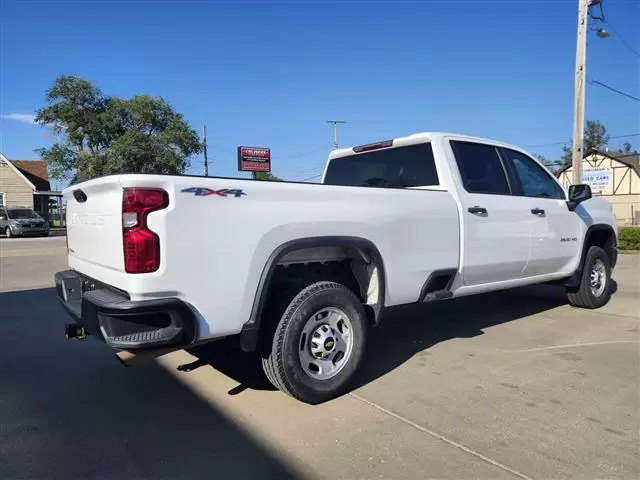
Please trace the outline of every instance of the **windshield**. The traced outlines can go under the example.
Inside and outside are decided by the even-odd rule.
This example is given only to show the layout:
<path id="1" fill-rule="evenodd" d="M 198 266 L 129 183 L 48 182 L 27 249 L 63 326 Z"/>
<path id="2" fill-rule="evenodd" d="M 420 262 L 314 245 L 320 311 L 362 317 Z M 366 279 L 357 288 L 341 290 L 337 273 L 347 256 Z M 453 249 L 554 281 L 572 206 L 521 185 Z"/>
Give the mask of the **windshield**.
<path id="1" fill-rule="evenodd" d="M 423 143 L 404 147 L 390 148 L 336 158 L 330 161 L 323 184 L 331 185 L 394 188 L 404 188 L 420 186 L 433 186 L 439 184 L 432 151 L 430 143 Z"/>
<path id="2" fill-rule="evenodd" d="M 37 213 L 31 210 L 27 209 L 8 209 L 8 214 L 9 218 L 14 219 L 37 219 L 41 218 Z"/>

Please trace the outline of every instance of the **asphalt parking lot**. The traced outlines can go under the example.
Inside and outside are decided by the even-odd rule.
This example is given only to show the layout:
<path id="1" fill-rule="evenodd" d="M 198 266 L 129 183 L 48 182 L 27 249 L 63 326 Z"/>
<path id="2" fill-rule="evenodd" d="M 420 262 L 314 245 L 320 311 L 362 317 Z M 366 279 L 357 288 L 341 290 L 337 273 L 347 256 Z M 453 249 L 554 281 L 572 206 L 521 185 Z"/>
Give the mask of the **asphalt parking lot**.
<path id="1" fill-rule="evenodd" d="M 527 478 L 532 479 L 636 479 L 640 477 L 640 255 L 622 255 L 614 272 L 615 292 L 610 303 L 596 312 L 569 308 L 560 287 L 539 286 L 452 301 L 421 308 L 409 307 L 392 311 L 371 337 L 364 370 L 353 393 L 317 407 L 303 405 L 270 388 L 255 360 L 215 343 L 192 352 L 177 352 L 146 364 L 127 369 L 121 366 L 107 347 L 95 341 L 65 341 L 62 329 L 67 320 L 56 300 L 52 284 L 53 272 L 66 267 L 64 238 L 0 240 L 0 479 L 210 479 L 214 478 L 465 479 Z"/>

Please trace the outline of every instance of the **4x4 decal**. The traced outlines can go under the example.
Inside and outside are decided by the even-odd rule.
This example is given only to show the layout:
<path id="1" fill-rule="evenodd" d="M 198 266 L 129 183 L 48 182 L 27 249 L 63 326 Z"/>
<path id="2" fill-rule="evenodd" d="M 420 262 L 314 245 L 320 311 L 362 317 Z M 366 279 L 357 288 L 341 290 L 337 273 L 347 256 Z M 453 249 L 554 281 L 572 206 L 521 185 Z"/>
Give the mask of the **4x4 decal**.
<path id="1" fill-rule="evenodd" d="M 192 187 L 181 190 L 182 193 L 192 193 L 196 196 L 204 196 L 215 195 L 223 197 L 232 196 L 236 198 L 239 198 L 246 195 L 244 191 L 240 189 L 225 189 L 215 190 L 203 187 Z"/>

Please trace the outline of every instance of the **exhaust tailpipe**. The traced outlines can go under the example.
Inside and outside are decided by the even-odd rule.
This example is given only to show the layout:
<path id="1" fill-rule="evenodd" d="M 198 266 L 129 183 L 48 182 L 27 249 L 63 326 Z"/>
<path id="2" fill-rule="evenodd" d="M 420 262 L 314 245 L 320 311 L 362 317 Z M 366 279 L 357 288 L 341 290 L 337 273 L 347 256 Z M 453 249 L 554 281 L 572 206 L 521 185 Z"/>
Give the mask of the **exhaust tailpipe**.
<path id="1" fill-rule="evenodd" d="M 74 339 L 81 340 L 86 338 L 89 334 L 83 326 L 76 324 L 65 324 L 65 337 L 68 339 Z"/>
<path id="2" fill-rule="evenodd" d="M 116 353 L 116 357 L 123 366 L 127 367 L 153 359 L 175 351 L 180 350 L 180 348 L 167 348 L 163 349 L 144 350 L 137 352 L 133 352 L 125 350 Z"/>

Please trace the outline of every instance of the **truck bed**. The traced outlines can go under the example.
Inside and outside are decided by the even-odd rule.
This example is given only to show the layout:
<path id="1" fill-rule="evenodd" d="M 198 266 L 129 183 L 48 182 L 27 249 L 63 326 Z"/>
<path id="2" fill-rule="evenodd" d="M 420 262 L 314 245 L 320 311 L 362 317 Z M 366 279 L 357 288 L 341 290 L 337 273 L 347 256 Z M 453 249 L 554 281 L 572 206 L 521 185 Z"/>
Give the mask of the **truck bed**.
<path id="1" fill-rule="evenodd" d="M 192 308 L 197 318 L 200 338 L 238 333 L 240 325 L 248 319 L 261 274 L 273 252 L 285 243 L 299 238 L 338 237 L 363 238 L 375 244 L 385 262 L 386 278 L 386 306 L 418 301 L 422 285 L 433 270 L 458 269 L 460 236 L 458 207 L 452 196 L 444 189 L 430 188 L 392 189 L 258 181 L 209 177 L 146 175 L 120 175 L 100 178 L 72 186 L 63 192 L 67 205 L 69 260 L 70 268 L 126 292 L 131 300 L 150 300 L 159 296 L 179 298 Z M 156 272 L 137 274 L 125 273 L 122 243 L 122 191 L 128 187 L 160 188 L 168 193 L 169 207 L 148 214 L 148 226 L 160 239 L 160 266 Z M 202 274 L 203 270 L 212 272 L 210 276 Z"/>

